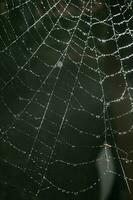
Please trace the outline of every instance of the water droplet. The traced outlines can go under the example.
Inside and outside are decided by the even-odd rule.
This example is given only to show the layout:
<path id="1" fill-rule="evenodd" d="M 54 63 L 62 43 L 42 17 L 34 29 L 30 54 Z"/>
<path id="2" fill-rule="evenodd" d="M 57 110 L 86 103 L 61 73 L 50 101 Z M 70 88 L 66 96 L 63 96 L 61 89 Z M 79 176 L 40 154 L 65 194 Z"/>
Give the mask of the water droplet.
<path id="1" fill-rule="evenodd" d="M 63 66 L 63 62 L 59 61 L 57 64 L 57 67 L 61 68 Z"/>

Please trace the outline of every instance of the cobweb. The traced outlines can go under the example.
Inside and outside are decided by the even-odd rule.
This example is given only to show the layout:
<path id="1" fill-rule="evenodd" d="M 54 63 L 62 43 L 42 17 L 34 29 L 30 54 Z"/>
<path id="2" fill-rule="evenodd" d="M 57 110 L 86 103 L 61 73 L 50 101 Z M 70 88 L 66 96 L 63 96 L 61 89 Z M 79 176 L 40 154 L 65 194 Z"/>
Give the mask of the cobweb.
<path id="1" fill-rule="evenodd" d="M 133 53 L 133 16 L 132 1 L 105 0 L 90 0 L 86 1 L 66 0 L 2 0 L 0 3 L 0 86 L 1 90 L 0 101 L 0 178 L 1 184 L 8 185 L 27 192 L 36 198 L 47 199 L 84 199 L 88 195 L 92 195 L 92 199 L 98 199 L 98 191 L 102 178 L 108 174 L 112 174 L 119 179 L 125 186 L 128 193 L 132 193 L 133 173 L 132 175 L 133 159 L 133 131 Z M 102 174 L 98 175 L 97 162 L 103 162 L 102 159 L 106 162 L 106 166 Z M 98 156 L 101 150 L 104 150 L 104 157 L 100 160 Z M 115 164 L 115 169 L 111 170 L 110 164 L 113 160 Z M 107 154 L 109 149 L 112 154 Z"/>

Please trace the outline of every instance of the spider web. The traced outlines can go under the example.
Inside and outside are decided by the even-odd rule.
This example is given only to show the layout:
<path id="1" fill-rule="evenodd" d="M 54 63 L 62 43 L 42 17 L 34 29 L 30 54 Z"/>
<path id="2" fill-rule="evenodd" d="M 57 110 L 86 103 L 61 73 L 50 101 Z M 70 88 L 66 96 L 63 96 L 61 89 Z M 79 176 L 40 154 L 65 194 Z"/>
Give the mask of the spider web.
<path id="1" fill-rule="evenodd" d="M 3 184 L 13 186 L 19 189 L 23 188 L 23 190 L 39 198 L 54 199 L 84 199 L 86 195 L 96 195 L 96 190 L 99 186 L 103 177 L 108 174 L 112 174 L 119 178 L 126 186 L 128 193 L 132 193 L 132 185 L 133 179 L 132 175 L 133 151 L 132 145 L 133 113 L 133 83 L 132 79 L 133 75 L 132 63 L 133 59 L 133 13 L 131 1 L 114 1 L 112 0 L 102 1 L 45 0 L 47 1 L 35 0 L 2 0 L 0 3 L 0 86 L 1 90 L 0 103 L 1 114 L 0 123 L 0 166 L 1 170 L 0 181 Z M 104 160 L 106 164 L 103 174 L 96 174 L 97 163 Z M 117 162 L 115 170 L 111 170 L 111 161 Z M 101 150 L 104 150 L 104 155 L 101 159 L 98 156 Z M 112 154 L 108 153 L 110 150 Z"/>

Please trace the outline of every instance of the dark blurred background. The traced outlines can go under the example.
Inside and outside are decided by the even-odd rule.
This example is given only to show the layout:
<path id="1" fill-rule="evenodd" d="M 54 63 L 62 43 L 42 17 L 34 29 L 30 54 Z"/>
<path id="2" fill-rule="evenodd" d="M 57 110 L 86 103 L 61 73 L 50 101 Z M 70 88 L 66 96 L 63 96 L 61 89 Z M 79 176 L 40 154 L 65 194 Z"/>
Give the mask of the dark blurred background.
<path id="1" fill-rule="evenodd" d="M 133 179 L 132 164 L 133 158 L 132 154 L 133 100 L 133 72 L 132 68 L 133 60 L 132 54 L 133 50 L 133 31 L 132 2 L 123 0 L 115 1 L 111 0 L 105 1 L 99 0 L 87 2 L 89 1 L 60 1 L 60 3 L 54 0 L 42 1 L 35 1 L 4 0 L 0 2 L 0 86 L 1 90 L 0 101 L 0 200 L 73 200 L 82 200 L 86 199 L 101 200 L 124 200 L 133 199 Z M 63 14 L 62 13 L 66 6 L 68 6 Z M 74 29 L 79 19 L 79 22 L 75 30 Z M 109 159 L 109 168 L 106 160 Z"/>

